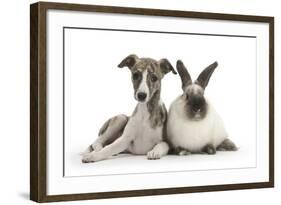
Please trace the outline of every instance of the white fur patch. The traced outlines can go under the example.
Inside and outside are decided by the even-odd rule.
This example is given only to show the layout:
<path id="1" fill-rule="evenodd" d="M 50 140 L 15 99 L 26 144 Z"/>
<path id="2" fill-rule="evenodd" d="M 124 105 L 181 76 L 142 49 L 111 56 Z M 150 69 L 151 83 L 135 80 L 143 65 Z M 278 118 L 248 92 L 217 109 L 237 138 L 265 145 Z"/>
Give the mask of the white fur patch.
<path id="1" fill-rule="evenodd" d="M 150 122 L 150 118 L 149 120 L 150 115 L 147 109 L 147 104 L 143 103 L 139 103 L 137 107 L 137 111 L 129 120 L 123 133 L 123 135 L 133 136 L 133 141 L 127 150 L 132 153 L 135 154 L 145 154 L 149 151 L 157 144 L 162 141 L 162 126 L 154 128 L 152 128 Z"/>
<path id="2" fill-rule="evenodd" d="M 144 102 L 147 102 L 149 99 L 149 94 L 150 96 L 149 89 L 149 88 L 147 84 L 147 77 L 148 73 L 146 69 L 142 74 L 142 80 L 136 93 L 136 98 L 138 94 L 138 93 L 142 92 L 147 94 L 147 96 Z"/>

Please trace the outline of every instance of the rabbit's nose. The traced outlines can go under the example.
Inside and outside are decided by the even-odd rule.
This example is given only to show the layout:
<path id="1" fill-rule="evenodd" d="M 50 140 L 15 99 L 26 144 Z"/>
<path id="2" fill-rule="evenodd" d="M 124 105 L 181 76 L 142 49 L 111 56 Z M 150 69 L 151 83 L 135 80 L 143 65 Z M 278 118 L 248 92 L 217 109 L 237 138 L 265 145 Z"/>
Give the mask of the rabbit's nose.
<path id="1" fill-rule="evenodd" d="M 192 107 L 192 110 L 195 112 L 200 112 L 200 108 L 198 107 Z"/>
<path id="2" fill-rule="evenodd" d="M 202 107 L 203 107 L 205 102 L 204 97 L 200 96 L 194 96 L 190 99 L 191 105 L 191 107 L 194 112 L 196 112 L 200 111 Z"/>

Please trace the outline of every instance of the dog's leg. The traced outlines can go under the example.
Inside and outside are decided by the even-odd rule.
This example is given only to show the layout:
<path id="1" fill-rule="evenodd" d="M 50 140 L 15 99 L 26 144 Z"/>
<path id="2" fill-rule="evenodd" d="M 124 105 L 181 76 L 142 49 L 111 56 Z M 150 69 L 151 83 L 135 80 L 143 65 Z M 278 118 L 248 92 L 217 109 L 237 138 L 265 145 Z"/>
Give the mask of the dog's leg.
<path id="1" fill-rule="evenodd" d="M 163 156 L 167 154 L 169 150 L 169 145 L 165 142 L 163 141 L 159 143 L 154 146 L 152 150 L 147 153 L 147 159 L 152 160 L 159 159 Z"/>
<path id="2" fill-rule="evenodd" d="M 82 155 L 87 154 L 93 151 L 99 151 L 106 145 L 111 143 L 115 140 L 122 135 L 122 132 L 127 123 L 128 119 L 128 117 L 124 115 L 118 115 L 116 116 L 111 118 L 105 122 L 99 131 L 99 136 L 96 141 L 87 148 L 83 153 L 84 154 Z"/>
<path id="3" fill-rule="evenodd" d="M 132 140 L 132 138 L 126 135 L 123 135 L 117 139 L 112 143 L 106 146 L 102 149 L 100 151 L 94 152 L 89 153 L 84 155 L 82 161 L 83 163 L 94 162 L 98 161 L 103 160 L 112 156 L 120 153 L 127 149 L 129 145 Z"/>
<path id="4" fill-rule="evenodd" d="M 234 143 L 229 139 L 225 139 L 217 148 L 218 151 L 237 151 L 238 149 Z"/>

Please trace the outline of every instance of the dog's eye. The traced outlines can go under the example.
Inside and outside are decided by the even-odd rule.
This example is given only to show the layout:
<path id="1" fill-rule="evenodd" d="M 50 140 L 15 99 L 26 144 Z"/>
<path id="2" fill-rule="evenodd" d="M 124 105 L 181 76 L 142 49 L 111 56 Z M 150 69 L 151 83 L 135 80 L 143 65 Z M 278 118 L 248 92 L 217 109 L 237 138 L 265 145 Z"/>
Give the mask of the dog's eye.
<path id="1" fill-rule="evenodd" d="M 137 72 L 132 75 L 133 80 L 139 80 L 141 76 L 141 74 Z"/>
<path id="2" fill-rule="evenodd" d="M 154 82 L 156 82 L 158 80 L 157 76 L 153 75 L 151 77 L 151 81 Z"/>

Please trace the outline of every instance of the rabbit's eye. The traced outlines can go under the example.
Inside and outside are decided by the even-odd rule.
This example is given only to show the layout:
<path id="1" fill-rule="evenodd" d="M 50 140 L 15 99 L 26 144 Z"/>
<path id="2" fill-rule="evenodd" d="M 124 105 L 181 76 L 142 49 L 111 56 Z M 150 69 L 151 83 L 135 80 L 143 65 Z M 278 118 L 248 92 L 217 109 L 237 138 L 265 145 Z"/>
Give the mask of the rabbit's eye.
<path id="1" fill-rule="evenodd" d="M 186 92 L 185 97 L 186 95 L 186 100 L 190 99 L 189 98 L 189 96 Z"/>

